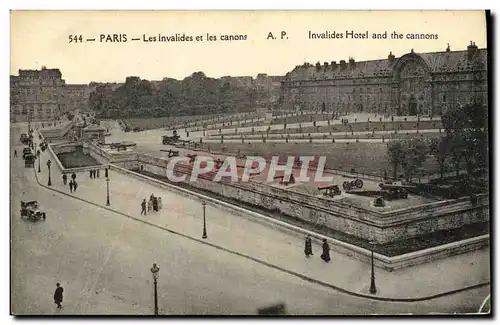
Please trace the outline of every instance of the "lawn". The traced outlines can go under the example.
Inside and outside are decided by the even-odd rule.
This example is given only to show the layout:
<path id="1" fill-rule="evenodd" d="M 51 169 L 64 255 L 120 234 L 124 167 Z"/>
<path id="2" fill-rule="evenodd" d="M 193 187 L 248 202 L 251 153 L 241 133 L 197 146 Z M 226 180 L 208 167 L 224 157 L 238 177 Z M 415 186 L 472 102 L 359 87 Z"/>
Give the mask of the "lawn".
<path id="1" fill-rule="evenodd" d="M 326 167 L 328 168 L 350 172 L 353 169 L 359 173 L 378 176 L 384 176 L 384 170 L 389 176 L 393 176 L 393 168 L 387 156 L 387 143 L 363 143 L 325 143 L 324 144 L 314 143 L 248 143 L 212 143 L 208 144 L 210 150 L 221 151 L 224 145 L 224 152 L 238 153 L 248 155 L 261 156 L 267 158 L 274 156 L 326 156 Z M 438 172 L 438 165 L 433 157 L 428 157 L 424 165 L 426 172 L 432 174 Z M 403 173 L 399 169 L 398 174 Z"/>
<path id="2" fill-rule="evenodd" d="M 91 156 L 80 152 L 71 152 L 69 153 L 61 153 L 56 155 L 64 167 L 65 168 L 75 168 L 79 167 L 96 166 L 101 164 Z"/>

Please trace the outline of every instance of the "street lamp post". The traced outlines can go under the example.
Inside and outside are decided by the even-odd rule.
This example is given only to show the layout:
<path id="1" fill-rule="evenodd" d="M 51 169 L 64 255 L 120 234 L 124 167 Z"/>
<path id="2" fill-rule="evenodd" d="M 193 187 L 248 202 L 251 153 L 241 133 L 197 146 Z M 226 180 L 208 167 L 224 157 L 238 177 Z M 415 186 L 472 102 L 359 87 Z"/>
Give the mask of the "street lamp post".
<path id="1" fill-rule="evenodd" d="M 374 263 L 374 252 L 375 244 L 376 244 L 373 240 L 371 243 L 370 241 L 371 251 L 371 279 L 370 290 L 369 290 L 371 294 L 376 294 L 377 291 L 375 282 Z"/>
<path id="2" fill-rule="evenodd" d="M 205 239 L 209 236 L 207 236 L 206 223 L 206 202 L 203 201 L 202 203 L 203 211 L 203 233 L 202 238 Z"/>
<path id="3" fill-rule="evenodd" d="M 39 149 L 36 153 L 38 160 L 38 173 L 41 173 L 40 162 L 41 158 L 40 160 L 40 152 Z"/>
<path id="4" fill-rule="evenodd" d="M 47 162 L 48 170 L 49 174 L 48 172 L 48 186 L 51 186 L 52 185 L 51 178 L 51 162 L 50 158 Z"/>
<path id="5" fill-rule="evenodd" d="M 110 181 L 109 177 L 106 178 L 107 188 L 107 200 L 106 205 L 109 206 L 110 206 L 110 202 L 109 187 L 109 181 Z"/>
<path id="6" fill-rule="evenodd" d="M 152 268 L 151 269 L 154 281 L 154 315 L 158 315 L 158 303 L 157 284 L 157 280 L 159 275 L 159 271 L 160 269 L 158 268 L 156 263 L 154 263 Z"/>
<path id="7" fill-rule="evenodd" d="M 34 144 L 34 155 L 35 159 L 38 159 L 38 156 L 36 154 L 36 145 L 37 145 L 35 141 Z M 36 169 L 35 170 L 36 172 Z"/>

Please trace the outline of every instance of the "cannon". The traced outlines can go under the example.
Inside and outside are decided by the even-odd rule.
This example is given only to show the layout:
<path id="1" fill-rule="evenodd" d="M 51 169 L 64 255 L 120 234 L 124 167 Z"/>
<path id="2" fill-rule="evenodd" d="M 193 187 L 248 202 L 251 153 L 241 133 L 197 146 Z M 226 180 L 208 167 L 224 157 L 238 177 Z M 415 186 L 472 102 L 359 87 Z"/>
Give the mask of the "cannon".
<path id="1" fill-rule="evenodd" d="M 332 185 L 328 186 L 319 186 L 317 190 L 324 191 L 323 194 L 324 196 L 333 197 L 336 195 L 341 195 L 341 191 L 338 185 Z"/>
<path id="2" fill-rule="evenodd" d="M 279 176 L 275 176 L 274 179 L 277 180 L 279 179 L 279 183 L 286 186 L 290 184 L 294 184 L 295 183 L 295 179 L 293 174 L 291 174 L 289 179 L 288 181 L 284 180 L 284 175 Z"/>
<path id="3" fill-rule="evenodd" d="M 187 154 L 187 156 L 190 160 L 189 163 L 194 163 L 195 160 L 197 156 L 196 154 Z"/>
<path id="4" fill-rule="evenodd" d="M 364 183 L 363 182 L 361 179 L 355 179 L 357 180 L 347 181 L 343 182 L 343 186 L 344 190 L 349 191 L 352 189 L 357 188 L 361 189 L 362 188 Z"/>
<path id="5" fill-rule="evenodd" d="M 168 154 L 168 158 L 175 157 L 179 156 L 179 151 L 177 150 L 171 150 L 173 149 L 165 150 L 161 149 L 160 151 L 169 153 Z"/>
<path id="6" fill-rule="evenodd" d="M 179 141 L 180 137 L 180 136 L 175 133 L 174 134 L 173 136 L 163 136 L 162 139 L 162 144 L 167 145 L 174 144 Z"/>
<path id="7" fill-rule="evenodd" d="M 407 188 L 411 188 L 410 187 L 406 187 L 403 185 L 392 184 L 386 183 L 380 183 L 379 186 L 383 192 L 383 196 L 386 200 L 407 199 L 408 197 L 408 192 Z"/>

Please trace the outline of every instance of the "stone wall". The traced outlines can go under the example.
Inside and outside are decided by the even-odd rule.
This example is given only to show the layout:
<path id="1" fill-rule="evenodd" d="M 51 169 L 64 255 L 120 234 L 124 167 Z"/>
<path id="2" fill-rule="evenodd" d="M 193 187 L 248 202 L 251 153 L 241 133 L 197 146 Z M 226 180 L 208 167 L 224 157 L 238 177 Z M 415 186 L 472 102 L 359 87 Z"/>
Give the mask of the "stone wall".
<path id="1" fill-rule="evenodd" d="M 440 202 L 381 213 L 342 203 L 294 192 L 268 185 L 250 181 L 246 183 L 213 182 L 209 176 L 201 175 L 196 182 L 190 182 L 189 185 L 230 198 L 266 208 L 315 224 L 323 226 L 354 236 L 369 240 L 374 240 L 380 243 L 386 243 L 426 234 L 440 230 L 459 228 L 465 224 L 488 221 L 489 217 L 488 200 L 487 196 L 480 197 L 475 205 L 467 198 Z M 134 167 L 163 177 L 167 176 L 166 168 L 168 163 L 167 159 L 156 158 L 145 155 L 138 155 L 138 166 Z M 186 169 L 176 166 L 176 174 L 189 173 Z"/>
<path id="2" fill-rule="evenodd" d="M 489 234 L 477 237 L 471 238 L 405 254 L 391 257 L 376 253 L 374 255 L 375 265 L 390 271 L 412 266 L 455 255 L 479 249 L 488 246 L 489 242 Z M 168 184 L 144 175 L 127 170 L 113 164 L 109 167 L 114 170 L 142 180 L 160 187 L 185 195 L 210 202 L 210 204 L 215 204 L 222 209 L 226 209 L 232 213 L 241 214 L 252 217 L 258 222 L 264 222 L 272 220 L 272 224 L 280 227 L 283 231 L 287 231 L 293 233 L 298 233 L 302 236 L 308 233 L 318 245 L 324 237 L 324 236 L 287 223 L 264 216 L 260 214 L 225 202 L 220 200 L 179 187 Z M 333 238 L 327 238 L 331 244 L 331 249 L 361 261 L 370 263 L 371 251 Z"/>

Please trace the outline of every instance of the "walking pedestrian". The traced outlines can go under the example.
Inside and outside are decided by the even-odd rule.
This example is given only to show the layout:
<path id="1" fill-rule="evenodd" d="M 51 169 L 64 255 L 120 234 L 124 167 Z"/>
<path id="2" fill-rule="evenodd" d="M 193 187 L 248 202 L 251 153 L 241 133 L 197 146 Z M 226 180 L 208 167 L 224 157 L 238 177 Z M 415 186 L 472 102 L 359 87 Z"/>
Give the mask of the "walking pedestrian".
<path id="1" fill-rule="evenodd" d="M 76 174 L 73 172 L 71 176 L 71 177 L 73 180 L 74 182 L 76 179 Z"/>
<path id="2" fill-rule="evenodd" d="M 65 174 L 62 175 L 63 183 L 65 185 L 67 185 L 67 175 Z"/>
<path id="3" fill-rule="evenodd" d="M 141 204 L 141 216 L 142 214 L 146 215 L 146 199 L 143 199 L 142 203 Z"/>
<path id="4" fill-rule="evenodd" d="M 14 157 L 17 157 L 17 150 L 14 150 Z"/>
<path id="5" fill-rule="evenodd" d="M 148 207 L 147 205 L 148 211 L 149 212 L 151 212 L 152 211 L 153 201 L 150 197 L 150 200 L 148 202 Z"/>
<path id="6" fill-rule="evenodd" d="M 70 180 L 69 184 L 70 192 L 71 194 L 73 192 L 73 188 L 74 184 L 73 185 L 73 180 Z"/>
<path id="7" fill-rule="evenodd" d="M 97 178 L 100 178 L 100 171 L 98 168 L 96 171 Z"/>
<path id="8" fill-rule="evenodd" d="M 64 291 L 63 287 L 60 286 L 60 283 L 57 283 L 56 286 L 57 287 L 54 294 L 54 301 L 57 306 L 58 309 L 62 308 L 61 304 L 63 301 L 63 291 Z"/>
<path id="9" fill-rule="evenodd" d="M 75 181 L 73 181 L 74 192 L 76 192 L 76 190 L 78 186 L 77 182 Z"/>
<path id="10" fill-rule="evenodd" d="M 308 235 L 307 234 L 305 241 L 305 249 L 304 251 L 307 258 L 308 258 L 311 256 L 309 255 L 313 255 L 312 248 L 312 240 L 310 236 Z"/>
<path id="11" fill-rule="evenodd" d="M 324 261 L 328 263 L 330 261 L 329 246 L 326 239 L 323 239 L 323 244 L 322 246 L 323 252 L 321 256 L 321 257 Z"/>
<path id="12" fill-rule="evenodd" d="M 162 204 L 161 197 L 158 197 L 158 210 L 161 210 L 162 208 Z"/>
<path id="13" fill-rule="evenodd" d="M 153 211 L 154 211 L 158 212 L 158 199 L 155 197 L 154 196 L 153 203 Z"/>

